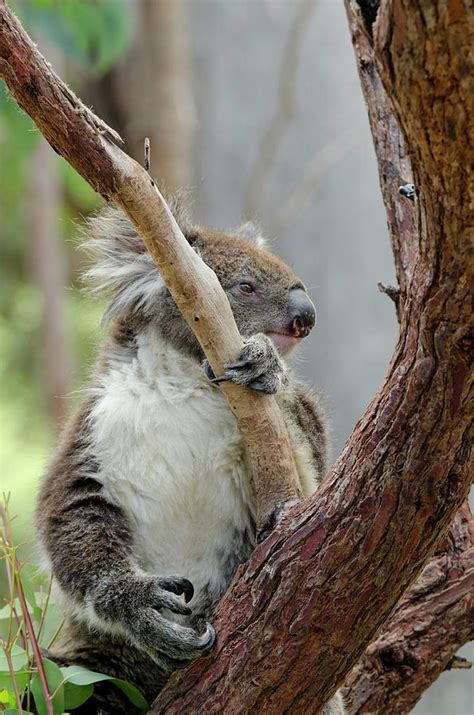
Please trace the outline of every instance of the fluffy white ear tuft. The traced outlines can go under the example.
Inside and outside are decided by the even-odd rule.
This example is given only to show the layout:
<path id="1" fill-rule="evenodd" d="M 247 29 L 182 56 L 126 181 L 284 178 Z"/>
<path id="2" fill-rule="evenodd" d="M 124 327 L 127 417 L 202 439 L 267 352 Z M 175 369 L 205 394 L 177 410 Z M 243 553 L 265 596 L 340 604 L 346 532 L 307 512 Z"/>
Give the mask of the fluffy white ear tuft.
<path id="1" fill-rule="evenodd" d="M 267 243 L 265 237 L 264 237 L 260 228 L 257 224 L 248 221 L 232 232 L 237 238 L 241 238 L 255 244 L 258 249 L 267 249 Z"/>
<path id="2" fill-rule="evenodd" d="M 85 239 L 83 246 L 93 263 L 83 276 L 83 282 L 92 294 L 110 296 L 112 300 L 105 315 L 106 320 L 112 318 L 124 319 L 131 313 L 141 312 L 146 314 L 152 311 L 158 295 L 164 288 L 164 283 L 152 259 L 128 218 L 118 209 L 113 206 L 107 206 L 95 216 L 88 218 L 82 230 L 82 234 Z"/>

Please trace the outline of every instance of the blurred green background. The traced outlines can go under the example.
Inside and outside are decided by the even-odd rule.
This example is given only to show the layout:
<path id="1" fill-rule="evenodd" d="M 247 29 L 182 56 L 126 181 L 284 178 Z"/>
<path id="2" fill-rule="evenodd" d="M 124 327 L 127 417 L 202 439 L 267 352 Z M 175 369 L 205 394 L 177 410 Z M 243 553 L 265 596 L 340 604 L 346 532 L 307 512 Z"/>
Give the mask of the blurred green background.
<path id="1" fill-rule="evenodd" d="M 20 112 L 0 83 L 0 242 L 2 274 L 0 286 L 0 361 L 1 421 L 0 467 L 2 491 L 11 492 L 11 512 L 16 514 L 17 538 L 30 538 L 32 512 L 38 478 L 53 447 L 56 434 L 71 401 L 64 398 L 85 382 L 91 362 L 102 307 L 80 294 L 77 276 L 81 266 L 74 244 L 75 220 L 99 206 L 99 198 L 68 164 L 45 147 L 29 117 Z M 119 0 L 91 2 L 39 0 L 9 3 L 40 46 L 44 45 L 65 69 L 64 77 L 74 86 L 97 81 L 128 51 L 132 38 L 131 6 Z M 48 239 L 48 251 L 41 251 L 43 238 L 35 233 L 48 233 L 48 223 L 53 224 Z M 44 196 L 44 183 L 49 181 L 49 190 Z"/>

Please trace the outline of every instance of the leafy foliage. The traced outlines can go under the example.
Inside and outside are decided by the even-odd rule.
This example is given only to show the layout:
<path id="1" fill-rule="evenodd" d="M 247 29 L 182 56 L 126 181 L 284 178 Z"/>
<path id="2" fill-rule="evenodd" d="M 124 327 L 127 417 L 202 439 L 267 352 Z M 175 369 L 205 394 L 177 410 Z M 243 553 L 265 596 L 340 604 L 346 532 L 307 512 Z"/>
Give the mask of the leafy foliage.
<path id="1" fill-rule="evenodd" d="M 18 712 L 21 706 L 26 714 L 32 709 L 40 715 L 48 715 L 48 710 L 56 715 L 78 708 L 92 696 L 95 683 L 107 680 L 112 682 L 123 691 L 133 705 L 144 710 L 149 706 L 138 689 L 125 681 L 78 666 L 61 667 L 41 653 L 40 649 L 49 650 L 59 636 L 62 626 L 59 609 L 55 606 L 51 593 L 51 584 L 46 583 L 32 566 L 20 562 L 17 555 L 18 549 L 13 540 L 11 522 L 8 516 L 8 499 L 4 506 L 0 506 L 0 553 L 9 589 L 6 605 L 0 609 L 0 711 Z"/>
<path id="2" fill-rule="evenodd" d="M 130 7 L 122 0 L 63 0 L 59 3 L 54 0 L 17 0 L 13 6 L 21 20 L 23 25 L 30 35 L 46 39 L 58 47 L 66 57 L 74 62 L 82 69 L 97 75 L 104 74 L 129 48 L 131 37 L 130 30 L 131 24 Z"/>

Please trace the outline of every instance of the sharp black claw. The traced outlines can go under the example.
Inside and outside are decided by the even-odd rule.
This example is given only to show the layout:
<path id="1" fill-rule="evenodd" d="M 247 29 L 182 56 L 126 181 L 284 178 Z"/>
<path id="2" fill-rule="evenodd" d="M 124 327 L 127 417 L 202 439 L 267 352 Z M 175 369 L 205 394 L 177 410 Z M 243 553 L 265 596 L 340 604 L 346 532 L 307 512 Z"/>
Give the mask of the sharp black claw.
<path id="1" fill-rule="evenodd" d="M 406 184 L 400 187 L 399 188 L 399 193 L 405 197 L 412 201 L 414 201 L 416 196 L 414 184 Z"/>
<path id="2" fill-rule="evenodd" d="M 188 603 L 193 597 L 194 593 L 194 589 L 193 585 L 189 580 L 184 578 L 180 579 L 173 579 L 165 580 L 162 586 L 164 589 L 176 594 L 176 595 L 180 595 L 184 594 L 185 602 Z"/>
<path id="3" fill-rule="evenodd" d="M 249 388 L 256 391 L 269 394 L 268 393 L 270 392 L 265 384 L 260 381 L 257 380 L 250 383 L 248 385 Z"/>
<path id="4" fill-rule="evenodd" d="M 231 381 L 232 379 L 232 377 L 228 375 L 224 375 L 216 377 L 215 377 L 210 380 L 211 383 L 216 384 L 227 381 Z"/>
<path id="5" fill-rule="evenodd" d="M 209 637 L 208 640 L 204 646 L 205 650 L 209 649 L 210 650 L 214 645 L 216 641 L 216 634 L 215 630 L 211 624 L 208 624 Z"/>
<path id="6" fill-rule="evenodd" d="M 251 363 L 250 361 L 246 360 L 242 360 L 234 363 L 226 364 L 223 366 L 227 369 L 231 369 L 229 370 L 236 369 L 241 369 L 250 365 Z"/>
<path id="7" fill-rule="evenodd" d="M 215 378 L 216 377 L 207 359 L 204 363 L 203 368 L 206 375 L 209 379 L 212 382 Z"/>

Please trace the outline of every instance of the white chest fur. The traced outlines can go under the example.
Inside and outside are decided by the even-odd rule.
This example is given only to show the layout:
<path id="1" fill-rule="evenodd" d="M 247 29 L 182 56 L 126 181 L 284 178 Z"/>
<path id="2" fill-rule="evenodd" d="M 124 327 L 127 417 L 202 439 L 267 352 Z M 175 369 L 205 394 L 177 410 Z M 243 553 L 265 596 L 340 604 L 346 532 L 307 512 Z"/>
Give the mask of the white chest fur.
<path id="1" fill-rule="evenodd" d="M 194 604 L 198 606 L 209 590 L 211 596 L 221 593 L 227 585 L 225 562 L 236 550 L 244 532 L 251 532 L 255 506 L 249 475 L 238 427 L 223 395 L 209 383 L 200 366 L 177 353 L 173 348 L 159 343 L 152 331 L 147 331 L 139 340 L 137 357 L 131 362 L 117 365 L 105 374 L 91 417 L 95 453 L 101 466 L 99 477 L 104 485 L 104 495 L 124 509 L 134 528 L 136 556 L 141 566 L 149 572 L 161 575 L 179 575 L 192 580 L 196 593 Z"/>

